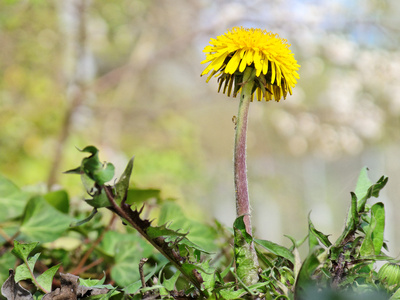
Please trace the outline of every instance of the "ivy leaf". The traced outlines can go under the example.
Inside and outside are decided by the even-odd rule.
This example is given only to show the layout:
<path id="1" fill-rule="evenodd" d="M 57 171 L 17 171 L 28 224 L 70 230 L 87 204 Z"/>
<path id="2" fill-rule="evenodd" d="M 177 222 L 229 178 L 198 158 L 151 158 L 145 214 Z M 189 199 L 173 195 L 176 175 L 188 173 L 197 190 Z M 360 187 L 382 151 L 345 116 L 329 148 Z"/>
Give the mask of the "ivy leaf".
<path id="1" fill-rule="evenodd" d="M 46 202 L 42 196 L 36 196 L 29 200 L 26 206 L 20 229 L 21 233 L 29 240 L 39 240 L 42 242 L 47 242 L 54 241 L 68 229 L 72 219 L 67 215 L 61 213 Z"/>
<path id="2" fill-rule="evenodd" d="M 2 209 L 0 211 L 0 222 L 20 216 L 23 213 L 25 205 L 30 196 L 29 193 L 22 191 L 12 182 L 0 174 L 0 205 Z"/>
<path id="3" fill-rule="evenodd" d="M 57 191 L 53 191 L 48 193 L 43 196 L 46 201 L 55 208 L 59 211 L 65 214 L 69 213 L 70 204 L 69 206 L 69 198 L 68 193 L 64 190 L 59 190 Z"/>
<path id="4" fill-rule="evenodd" d="M 48 269 L 36 278 L 38 284 L 46 290 L 49 291 L 51 291 L 52 287 L 52 283 L 54 276 L 58 270 L 61 264 L 58 264 Z"/>
<path id="5" fill-rule="evenodd" d="M 14 243 L 14 248 L 12 249 L 12 253 L 23 261 L 26 262 L 27 262 L 29 255 L 35 247 L 39 244 L 38 242 L 26 243 L 19 243 L 19 242 L 15 240 Z"/>
<path id="6" fill-rule="evenodd" d="M 29 258 L 28 259 L 25 263 L 20 265 L 16 268 L 15 277 L 15 281 L 18 282 L 22 280 L 24 280 L 29 279 L 33 281 L 33 277 L 32 276 L 35 264 L 40 255 L 40 253 L 38 253 L 33 256 Z"/>

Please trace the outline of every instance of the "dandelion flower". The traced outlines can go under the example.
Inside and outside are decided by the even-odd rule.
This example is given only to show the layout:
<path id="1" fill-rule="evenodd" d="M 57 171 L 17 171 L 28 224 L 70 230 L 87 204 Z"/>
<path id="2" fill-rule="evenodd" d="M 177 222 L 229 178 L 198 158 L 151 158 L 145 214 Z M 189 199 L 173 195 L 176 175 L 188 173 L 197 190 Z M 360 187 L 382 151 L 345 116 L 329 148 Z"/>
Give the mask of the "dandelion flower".
<path id="1" fill-rule="evenodd" d="M 285 99 L 289 91 L 290 95 L 299 77 L 297 72 L 299 68 L 293 54 L 289 49 L 290 45 L 276 34 L 259 29 L 246 29 L 242 27 L 234 27 L 233 29 L 215 39 L 211 39 L 210 44 L 204 48 L 203 52 L 206 52 L 206 59 L 201 63 L 210 63 L 201 74 L 202 76 L 211 72 L 207 79 L 207 83 L 213 76 L 218 77 L 219 85 L 219 92 L 223 86 L 223 92 L 234 97 L 240 92 L 239 107 L 236 120 L 234 150 L 234 178 L 237 218 L 234 224 L 239 224 L 237 228 L 234 227 L 234 245 L 235 253 L 236 273 L 241 280 L 248 286 L 256 284 L 259 278 L 258 270 L 259 266 L 256 252 L 253 241 L 243 237 L 247 235 L 252 236 L 251 213 L 248 190 L 246 159 L 246 141 L 249 105 L 255 94 L 260 102 L 263 98 L 267 101 Z M 242 222 L 246 233 L 241 232 L 243 229 Z"/>
<path id="2" fill-rule="evenodd" d="M 246 68 L 251 67 L 255 69 L 254 86 L 252 90 L 251 102 L 255 93 L 260 102 L 263 98 L 267 101 L 274 99 L 278 102 L 282 97 L 286 100 L 287 92 L 291 94 L 299 76 L 297 72 L 300 67 L 295 59 L 293 54 L 289 48 L 290 46 L 285 39 L 281 39 L 278 34 L 274 34 L 265 30 L 251 28 L 235 27 L 223 35 L 219 36 L 215 39 L 211 38 L 210 45 L 206 46 L 203 51 L 206 53 L 206 58 L 201 64 L 210 63 L 201 74 L 202 76 L 211 72 L 207 79 L 207 83 L 213 76 L 218 77 L 219 85 L 219 92 L 223 85 L 223 92 L 230 96 L 236 97 L 241 90 L 243 83 L 243 75 Z"/>

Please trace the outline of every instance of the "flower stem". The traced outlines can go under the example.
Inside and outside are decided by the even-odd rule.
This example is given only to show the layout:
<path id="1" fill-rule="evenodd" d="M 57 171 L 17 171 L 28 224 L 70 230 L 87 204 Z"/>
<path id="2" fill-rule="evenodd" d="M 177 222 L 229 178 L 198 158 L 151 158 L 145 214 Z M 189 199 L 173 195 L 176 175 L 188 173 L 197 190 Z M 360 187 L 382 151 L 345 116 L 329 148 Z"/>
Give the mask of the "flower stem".
<path id="1" fill-rule="evenodd" d="M 237 219 L 243 216 L 243 221 L 245 232 L 235 229 L 235 256 L 236 272 L 240 279 L 248 286 L 258 282 L 258 268 L 259 266 L 257 256 L 252 239 L 251 212 L 250 208 L 248 190 L 246 159 L 246 139 L 249 105 L 251 101 L 252 93 L 254 85 L 255 69 L 248 67 L 244 70 L 243 80 L 236 126 L 234 157 L 234 177 L 236 200 Z"/>
<path id="2" fill-rule="evenodd" d="M 249 105 L 251 100 L 252 91 L 254 84 L 255 69 L 247 67 L 244 73 L 242 91 L 240 96 L 240 100 L 236 126 L 234 157 L 234 177 L 236 200 L 236 207 L 237 217 L 242 216 L 245 224 L 247 233 L 252 236 L 252 229 L 250 215 L 251 214 L 249 201 L 247 176 L 246 157 L 246 141 Z"/>

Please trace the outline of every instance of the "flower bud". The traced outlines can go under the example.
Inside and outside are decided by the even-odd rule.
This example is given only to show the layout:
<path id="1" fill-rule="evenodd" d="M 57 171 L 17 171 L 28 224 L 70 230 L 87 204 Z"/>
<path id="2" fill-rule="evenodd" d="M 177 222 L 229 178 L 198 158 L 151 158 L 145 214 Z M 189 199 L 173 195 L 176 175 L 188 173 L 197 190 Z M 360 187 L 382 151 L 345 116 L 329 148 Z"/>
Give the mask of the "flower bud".
<path id="1" fill-rule="evenodd" d="M 378 273 L 378 277 L 381 282 L 386 288 L 386 289 L 390 291 L 394 291 L 396 289 L 400 286 L 400 265 L 393 263 L 387 263 L 381 267 Z"/>

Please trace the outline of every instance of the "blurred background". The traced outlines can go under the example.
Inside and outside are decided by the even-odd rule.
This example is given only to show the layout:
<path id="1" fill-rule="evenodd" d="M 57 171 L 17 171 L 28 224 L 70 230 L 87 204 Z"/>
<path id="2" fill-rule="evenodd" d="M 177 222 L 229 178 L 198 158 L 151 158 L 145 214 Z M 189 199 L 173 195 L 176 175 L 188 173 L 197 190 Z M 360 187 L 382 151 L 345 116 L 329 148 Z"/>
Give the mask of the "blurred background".
<path id="1" fill-rule="evenodd" d="M 211 38 L 222 34 L 233 26 L 256 27 L 277 33 L 288 41 L 300 66 L 300 79 L 291 96 L 280 102 L 253 102 L 250 108 L 248 143 L 248 169 L 250 194 L 257 237 L 291 245 L 285 234 L 301 240 L 307 233 L 307 217 L 309 213 L 317 229 L 336 237 L 342 229 L 358 175 L 362 167 L 368 166 L 370 179 L 375 182 L 383 175 L 389 176 L 389 182 L 380 197 L 387 209 L 386 237 L 392 256 L 400 255 L 400 205 L 399 201 L 400 189 L 400 2 L 396 0 L 332 0 L 328 1 L 266 0 L 116 0 L 112 1 L 66 0 L 1 0 L 0 8 L 0 172 L 21 186 L 38 186 L 43 189 L 66 188 L 77 202 L 85 196 L 79 178 L 61 172 L 76 167 L 85 155 L 75 150 L 91 144 L 100 148 L 100 159 L 113 162 L 120 174 L 131 156 L 135 156 L 133 179 L 135 186 L 161 188 L 164 197 L 175 197 L 193 217 L 211 223 L 214 218 L 230 227 L 235 217 L 235 207 L 232 168 L 234 129 L 232 117 L 237 114 L 238 100 L 217 92 L 217 81 L 198 76 L 206 66 L 199 63 L 206 57 L 202 51 Z"/>

